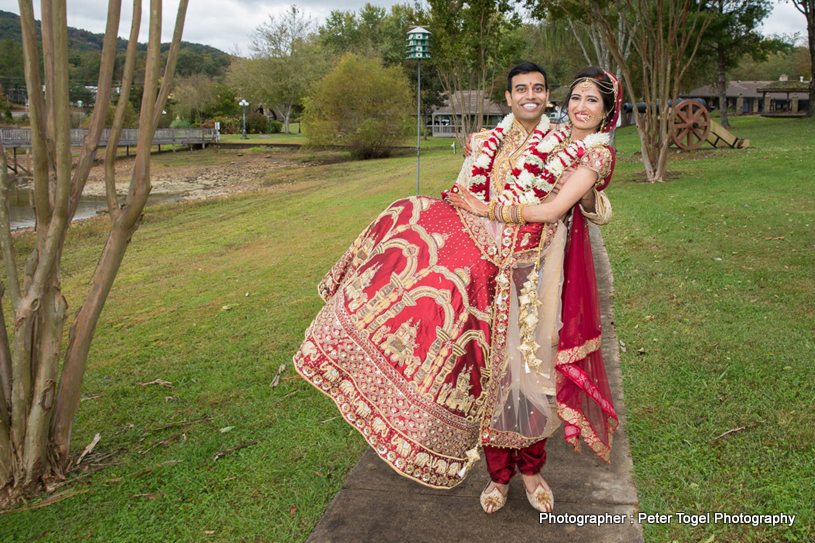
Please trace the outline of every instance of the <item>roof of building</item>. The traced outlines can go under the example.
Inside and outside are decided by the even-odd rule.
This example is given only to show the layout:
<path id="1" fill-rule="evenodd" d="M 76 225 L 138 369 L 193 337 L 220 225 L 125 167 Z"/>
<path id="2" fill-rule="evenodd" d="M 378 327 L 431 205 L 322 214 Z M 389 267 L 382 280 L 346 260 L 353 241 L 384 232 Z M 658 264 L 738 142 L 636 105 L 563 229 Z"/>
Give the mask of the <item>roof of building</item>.
<path id="1" fill-rule="evenodd" d="M 808 93 L 810 84 L 809 82 L 799 81 L 774 81 L 757 89 L 763 92 L 801 92 Z"/>
<path id="2" fill-rule="evenodd" d="M 730 81 L 726 90 L 726 96 L 730 98 L 734 98 L 740 95 L 744 98 L 763 98 L 764 93 L 760 91 L 764 89 L 775 92 L 768 92 L 771 98 L 786 98 L 787 88 L 777 89 L 776 85 L 794 84 L 796 86 L 793 90 L 804 91 L 791 94 L 790 99 L 796 95 L 800 99 L 806 99 L 809 82 L 783 81 Z M 693 98 L 698 97 L 705 98 L 718 96 L 718 90 L 716 86 L 712 85 L 707 85 L 682 94 L 684 96 Z M 803 88 L 798 86 L 803 84 Z"/>
<path id="3" fill-rule="evenodd" d="M 492 115 L 505 115 L 510 112 L 510 108 L 504 104 L 497 104 L 489 99 L 484 91 L 478 90 L 473 90 L 469 91 L 461 91 L 454 94 L 453 101 L 455 108 L 456 114 L 474 114 L 478 111 L 479 100 L 482 102 L 483 114 Z M 453 110 L 448 99 L 443 106 L 433 107 L 433 112 L 437 114 L 452 114 Z"/>

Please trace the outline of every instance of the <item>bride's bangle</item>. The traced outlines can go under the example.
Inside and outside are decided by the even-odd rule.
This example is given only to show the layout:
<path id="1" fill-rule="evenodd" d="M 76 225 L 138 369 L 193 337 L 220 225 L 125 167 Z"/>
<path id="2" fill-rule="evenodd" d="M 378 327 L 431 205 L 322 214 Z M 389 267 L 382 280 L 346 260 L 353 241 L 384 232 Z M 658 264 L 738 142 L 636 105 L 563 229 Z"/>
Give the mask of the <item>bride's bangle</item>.
<path id="1" fill-rule="evenodd" d="M 494 214 L 496 203 L 498 203 L 494 200 L 491 200 L 489 203 L 487 217 L 491 220 L 496 220 L 495 213 Z"/>

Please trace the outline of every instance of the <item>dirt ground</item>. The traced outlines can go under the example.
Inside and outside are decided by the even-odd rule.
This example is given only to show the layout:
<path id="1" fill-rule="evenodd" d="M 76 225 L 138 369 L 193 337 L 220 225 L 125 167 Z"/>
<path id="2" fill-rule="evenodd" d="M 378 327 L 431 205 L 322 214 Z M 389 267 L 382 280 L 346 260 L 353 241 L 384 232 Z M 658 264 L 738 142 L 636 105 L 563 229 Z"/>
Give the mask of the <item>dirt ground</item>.
<path id="1" fill-rule="evenodd" d="M 247 191 L 257 187 L 257 182 L 275 170 L 293 166 L 304 167 L 309 165 L 293 158 L 290 153 L 282 153 L 259 151 L 247 151 L 243 152 L 232 150 L 210 151 L 202 151 L 153 154 L 151 162 L 151 195 L 171 195 L 183 200 L 191 200 L 208 198 Z M 92 169 L 83 193 L 87 196 L 105 196 L 104 164 L 97 164 Z M 117 161 L 115 170 L 117 194 L 121 197 L 126 194 L 133 168 L 133 158 Z"/>

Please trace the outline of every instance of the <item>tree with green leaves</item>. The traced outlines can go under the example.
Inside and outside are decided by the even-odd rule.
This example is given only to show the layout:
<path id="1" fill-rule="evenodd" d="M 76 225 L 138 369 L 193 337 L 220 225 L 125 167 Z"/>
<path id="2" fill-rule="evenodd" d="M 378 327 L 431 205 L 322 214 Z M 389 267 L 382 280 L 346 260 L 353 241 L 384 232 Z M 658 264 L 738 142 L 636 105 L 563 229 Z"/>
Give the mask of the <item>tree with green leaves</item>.
<path id="1" fill-rule="evenodd" d="M 785 48 L 781 40 L 765 38 L 760 31 L 761 22 L 768 16 L 772 9 L 771 0 L 713 0 L 711 5 L 717 12 L 706 31 L 699 52 L 700 60 L 704 61 L 706 56 L 714 60 L 716 68 L 716 86 L 719 97 L 720 122 L 723 127 L 730 128 L 728 118 L 726 93 L 727 87 L 727 72 L 735 67 L 747 53 L 756 61 L 765 59 L 770 52 Z"/>
<path id="2" fill-rule="evenodd" d="M 593 23 L 578 0 L 526 0 L 526 5 L 533 17 L 545 22 L 546 39 L 551 40 L 554 45 L 565 40 L 574 41 L 588 64 L 595 65 L 615 74 L 618 78 L 622 77 L 621 70 L 601 34 L 599 25 Z M 618 5 L 614 2 L 604 2 L 597 7 L 605 19 L 614 20 L 616 27 L 616 39 L 620 46 L 623 60 L 627 62 L 631 52 L 633 28 L 626 17 L 619 17 L 616 12 Z M 563 36 L 564 30 L 568 32 L 568 37 Z"/>
<path id="3" fill-rule="evenodd" d="M 406 39 L 408 32 L 423 16 L 422 12 L 407 4 L 398 4 L 391 6 L 390 11 L 367 3 L 358 12 L 334 10 L 330 13 L 326 21 L 318 30 L 318 40 L 322 50 L 338 59 L 348 52 L 361 56 L 381 59 L 386 66 L 401 65 L 413 84 L 417 81 L 418 62 L 405 60 Z M 443 105 L 442 87 L 438 74 L 433 70 L 426 70 L 422 73 L 421 96 L 422 115 L 426 118 L 431 115 L 433 107 Z"/>
<path id="4" fill-rule="evenodd" d="M 598 28 L 601 36 L 621 70 L 628 94 L 636 100 L 641 96 L 646 108 L 644 116 L 636 106 L 633 110 L 641 143 L 642 159 L 646 177 L 651 182 L 664 181 L 667 170 L 668 149 L 672 141 L 670 135 L 674 121 L 670 106 L 677 102 L 681 83 L 695 57 L 705 32 L 716 12 L 703 2 L 696 0 L 613 0 L 617 8 L 609 13 L 608 3 L 591 0 L 578 0 L 585 11 L 589 22 Z M 624 43 L 619 39 L 617 17 L 625 17 L 627 26 L 633 29 L 631 43 L 641 81 L 635 78 L 631 63 L 624 60 Z"/>
<path id="5" fill-rule="evenodd" d="M 810 75 L 809 98 L 809 106 L 807 116 L 812 117 L 814 108 L 813 101 L 815 98 L 815 9 L 815 0 L 791 0 L 794 6 L 806 17 L 807 23 L 808 45 L 810 56 Z"/>
<path id="6" fill-rule="evenodd" d="M 475 0 L 465 3 L 455 0 L 429 0 L 430 10 L 427 23 L 431 29 L 431 67 L 437 71 L 453 112 L 453 119 L 458 138 L 463 143 L 466 135 L 480 130 L 484 124 L 483 97 L 491 97 L 498 75 L 507 67 L 517 62 L 524 45 L 521 34 L 515 30 L 521 26 L 521 21 L 512 3 L 507 0 Z M 481 95 L 462 91 L 482 91 Z M 474 112 L 472 118 L 468 112 Z"/>
<path id="7" fill-rule="evenodd" d="M 398 66 L 385 67 L 380 59 L 364 58 L 348 52 L 339 62 L 335 68 L 316 84 L 306 104 L 303 116 L 303 129 L 311 144 L 316 146 L 337 145 L 348 148 L 356 159 L 364 159 L 385 157 L 410 134 L 414 126 L 411 114 L 415 106 L 410 84 L 403 70 Z"/>

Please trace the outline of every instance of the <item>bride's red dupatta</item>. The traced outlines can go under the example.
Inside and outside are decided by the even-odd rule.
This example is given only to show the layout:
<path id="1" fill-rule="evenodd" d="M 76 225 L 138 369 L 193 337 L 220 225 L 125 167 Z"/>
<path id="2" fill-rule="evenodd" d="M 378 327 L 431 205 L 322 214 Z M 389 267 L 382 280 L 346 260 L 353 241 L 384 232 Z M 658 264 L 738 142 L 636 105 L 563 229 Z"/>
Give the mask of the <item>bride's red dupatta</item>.
<path id="1" fill-rule="evenodd" d="M 558 416 L 564 421 L 565 438 L 579 453 L 581 437 L 597 455 L 605 461 L 609 461 L 613 433 L 618 424 L 600 348 L 601 338 L 601 325 L 598 293 L 592 252 L 587 222 L 579 207 L 574 206 L 564 261 L 564 283 L 562 291 L 563 310 L 562 315 L 563 326 L 560 332 L 556 363 Z M 600 189 L 606 188 L 611 176 L 610 172 Z M 612 172 L 614 165 L 614 155 L 612 151 Z"/>

